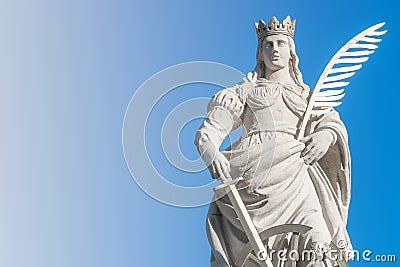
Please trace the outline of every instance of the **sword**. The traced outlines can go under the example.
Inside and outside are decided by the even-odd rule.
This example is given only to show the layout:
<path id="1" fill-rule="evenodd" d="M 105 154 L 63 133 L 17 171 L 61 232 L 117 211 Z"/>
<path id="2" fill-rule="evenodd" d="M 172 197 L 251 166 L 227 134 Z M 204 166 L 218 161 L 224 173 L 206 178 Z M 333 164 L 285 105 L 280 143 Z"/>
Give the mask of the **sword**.
<path id="1" fill-rule="evenodd" d="M 267 251 L 258 233 L 242 200 L 236 187 L 236 183 L 244 179 L 241 177 L 234 179 L 230 177 L 223 177 L 221 184 L 215 187 L 214 191 L 219 193 L 222 190 L 227 194 L 240 221 L 246 235 L 257 257 L 260 261 L 265 263 L 269 267 L 273 267 L 271 260 L 268 256 Z"/>

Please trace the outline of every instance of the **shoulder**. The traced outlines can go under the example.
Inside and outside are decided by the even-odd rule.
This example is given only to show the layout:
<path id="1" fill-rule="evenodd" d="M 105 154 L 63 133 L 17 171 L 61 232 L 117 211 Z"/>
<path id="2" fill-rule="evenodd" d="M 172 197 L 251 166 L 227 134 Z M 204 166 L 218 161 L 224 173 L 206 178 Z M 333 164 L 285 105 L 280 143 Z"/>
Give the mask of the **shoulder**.
<path id="1" fill-rule="evenodd" d="M 209 111 L 215 108 L 222 108 L 226 109 L 232 113 L 236 115 L 238 115 L 242 113 L 245 105 L 245 100 L 241 92 L 242 90 L 240 84 L 241 83 L 238 83 L 231 87 L 218 91 L 211 99 L 209 103 L 207 108 L 208 110 Z"/>
<path id="2" fill-rule="evenodd" d="M 283 86 L 290 91 L 300 97 L 304 100 L 307 100 L 312 91 L 310 89 L 308 85 L 304 84 L 302 86 L 295 84 L 284 84 Z"/>

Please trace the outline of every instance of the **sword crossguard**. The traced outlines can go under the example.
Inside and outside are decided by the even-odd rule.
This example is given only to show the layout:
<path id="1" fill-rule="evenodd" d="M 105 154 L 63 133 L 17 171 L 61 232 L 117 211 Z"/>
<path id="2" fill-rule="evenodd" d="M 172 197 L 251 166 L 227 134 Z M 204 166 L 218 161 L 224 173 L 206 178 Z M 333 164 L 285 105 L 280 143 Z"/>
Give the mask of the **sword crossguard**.
<path id="1" fill-rule="evenodd" d="M 214 192 L 217 192 L 221 190 L 222 189 L 224 189 L 232 185 L 236 185 L 239 181 L 243 180 L 243 177 L 237 177 L 239 178 L 232 179 L 228 181 L 224 182 L 219 185 L 218 185 L 214 188 Z"/>

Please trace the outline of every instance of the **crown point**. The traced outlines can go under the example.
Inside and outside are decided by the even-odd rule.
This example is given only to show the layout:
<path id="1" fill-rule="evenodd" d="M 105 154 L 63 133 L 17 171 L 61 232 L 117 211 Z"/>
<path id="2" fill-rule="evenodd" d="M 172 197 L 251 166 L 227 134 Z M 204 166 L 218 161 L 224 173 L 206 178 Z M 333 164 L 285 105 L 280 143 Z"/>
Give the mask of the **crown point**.
<path id="1" fill-rule="evenodd" d="M 282 34 L 287 35 L 293 38 L 294 35 L 295 25 L 296 20 L 291 21 L 291 20 L 290 16 L 288 16 L 280 23 L 278 19 L 274 16 L 273 16 L 267 24 L 262 20 L 260 19 L 258 23 L 255 23 L 256 27 L 256 31 L 258 38 L 259 39 L 263 38 L 267 36 L 278 34 Z"/>

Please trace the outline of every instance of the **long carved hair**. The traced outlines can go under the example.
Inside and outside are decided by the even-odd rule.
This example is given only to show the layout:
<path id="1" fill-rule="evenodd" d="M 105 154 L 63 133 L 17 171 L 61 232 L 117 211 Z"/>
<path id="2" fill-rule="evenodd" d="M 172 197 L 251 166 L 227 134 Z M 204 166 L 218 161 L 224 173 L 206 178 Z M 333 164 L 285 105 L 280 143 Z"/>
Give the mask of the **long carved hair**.
<path id="1" fill-rule="evenodd" d="M 299 59 L 296 53 L 295 48 L 295 44 L 293 40 L 290 36 L 285 36 L 287 37 L 290 51 L 289 68 L 290 75 L 294 83 L 303 88 L 303 93 L 304 91 L 308 92 L 309 88 L 303 81 L 302 73 L 300 71 L 298 66 L 299 62 Z M 256 56 L 257 63 L 254 72 L 256 72 L 258 78 L 265 78 L 265 72 L 266 66 L 263 60 L 262 51 L 265 38 L 258 40 Z"/>

